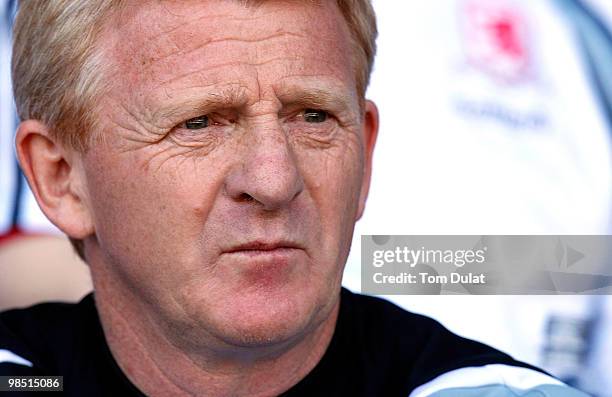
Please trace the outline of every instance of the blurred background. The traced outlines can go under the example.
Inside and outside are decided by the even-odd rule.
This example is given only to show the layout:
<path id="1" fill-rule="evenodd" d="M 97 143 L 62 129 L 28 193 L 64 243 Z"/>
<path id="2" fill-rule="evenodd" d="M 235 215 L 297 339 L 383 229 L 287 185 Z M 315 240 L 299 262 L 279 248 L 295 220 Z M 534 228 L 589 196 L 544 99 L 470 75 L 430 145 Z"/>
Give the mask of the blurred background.
<path id="1" fill-rule="evenodd" d="M 612 220 L 612 0 L 423 0 L 401 1 L 373 0 L 379 23 L 378 53 L 368 96 L 380 106 L 381 126 L 374 161 L 374 172 L 366 213 L 355 229 L 353 246 L 345 272 L 344 285 L 355 292 L 360 290 L 360 235 L 370 234 L 610 234 Z M 386 296 L 407 309 L 434 317 L 456 333 L 488 343 L 524 361 L 540 366 L 568 383 L 599 397 L 612 397 L 612 297 L 601 296 L 446 296 Z M 43 217 L 17 168 L 12 137 L 17 123 L 10 88 L 10 27 L 16 1 L 0 0 L 0 291 L 0 309 L 23 306 L 47 299 L 77 300 L 92 288 L 87 268 L 72 252 L 68 241 Z"/>

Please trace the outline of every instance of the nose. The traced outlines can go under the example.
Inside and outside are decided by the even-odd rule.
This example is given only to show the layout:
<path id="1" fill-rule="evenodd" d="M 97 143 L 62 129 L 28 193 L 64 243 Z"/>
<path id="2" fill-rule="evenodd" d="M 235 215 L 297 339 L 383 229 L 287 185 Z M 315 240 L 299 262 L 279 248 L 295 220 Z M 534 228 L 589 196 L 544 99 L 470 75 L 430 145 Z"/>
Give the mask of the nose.
<path id="1" fill-rule="evenodd" d="M 294 154 L 286 136 L 281 128 L 269 128 L 264 131 L 253 131 L 248 134 L 252 136 L 245 144 L 243 156 L 232 169 L 226 178 L 225 189 L 228 195 L 237 202 L 257 202 L 265 211 L 272 211 L 280 209 L 286 206 L 304 190 L 304 183 Z"/>

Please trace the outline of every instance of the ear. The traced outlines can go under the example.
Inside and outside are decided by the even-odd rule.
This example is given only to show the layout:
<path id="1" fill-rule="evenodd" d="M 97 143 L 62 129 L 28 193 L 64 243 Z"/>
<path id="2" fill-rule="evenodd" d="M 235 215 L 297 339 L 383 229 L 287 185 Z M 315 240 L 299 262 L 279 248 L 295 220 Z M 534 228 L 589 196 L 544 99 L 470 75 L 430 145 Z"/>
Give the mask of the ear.
<path id="1" fill-rule="evenodd" d="M 372 168 L 373 153 L 378 133 L 379 123 L 379 119 L 378 110 L 374 102 L 368 100 L 365 104 L 364 124 L 363 128 L 364 138 L 364 171 L 362 183 L 359 200 L 359 205 L 356 220 L 360 219 L 363 214 L 369 190 L 371 178 Z"/>
<path id="2" fill-rule="evenodd" d="M 16 134 L 16 150 L 21 167 L 40 207 L 46 216 L 61 230 L 72 238 L 82 239 L 94 233 L 94 229 L 90 209 L 86 206 L 84 173 L 81 166 L 80 154 L 75 150 L 66 148 L 51 135 L 48 127 L 39 121 L 33 120 L 28 120 L 21 123 Z"/>

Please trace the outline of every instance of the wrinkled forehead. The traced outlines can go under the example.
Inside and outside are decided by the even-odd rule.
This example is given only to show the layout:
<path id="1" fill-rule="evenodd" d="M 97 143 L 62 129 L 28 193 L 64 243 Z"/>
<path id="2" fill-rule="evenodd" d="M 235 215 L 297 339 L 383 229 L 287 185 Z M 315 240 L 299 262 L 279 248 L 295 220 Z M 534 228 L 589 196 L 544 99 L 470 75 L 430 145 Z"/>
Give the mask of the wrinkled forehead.
<path id="1" fill-rule="evenodd" d="M 284 78 L 320 79 L 324 84 L 354 87 L 356 78 L 349 29 L 334 1 L 267 1 L 249 2 L 232 0 L 210 1 L 182 1 L 130 1 L 113 20 L 107 32 L 106 46 L 117 66 L 117 78 L 133 92 L 147 88 L 154 89 L 233 83 L 244 85 L 245 78 L 267 81 Z M 279 65 L 283 66 L 279 76 Z"/>

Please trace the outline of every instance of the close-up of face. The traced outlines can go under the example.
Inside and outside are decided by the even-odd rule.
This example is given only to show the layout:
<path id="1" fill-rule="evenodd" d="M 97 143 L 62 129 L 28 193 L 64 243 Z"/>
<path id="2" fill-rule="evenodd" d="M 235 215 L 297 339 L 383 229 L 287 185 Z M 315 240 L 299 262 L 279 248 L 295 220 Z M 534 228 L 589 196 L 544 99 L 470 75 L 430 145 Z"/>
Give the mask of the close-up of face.
<path id="1" fill-rule="evenodd" d="M 361 216 L 369 184 L 371 158 L 377 127 L 376 108 L 358 92 L 356 71 L 358 67 L 349 30 L 339 9 L 331 2 L 265 2 L 253 6 L 234 1 L 218 2 L 185 1 L 177 2 L 148 2 L 146 7 L 133 2 L 114 15 L 98 41 L 110 66 L 107 71 L 108 93 L 96 107 L 100 137 L 81 157 L 87 208 L 95 233 L 84 240 L 97 294 L 128 296 L 127 306 L 139 304 L 162 329 L 188 341 L 206 329 L 207 335 L 230 345 L 256 346 L 285 341 L 309 331 L 324 320 L 337 304 L 342 272 L 349 251 L 355 221 Z"/>

